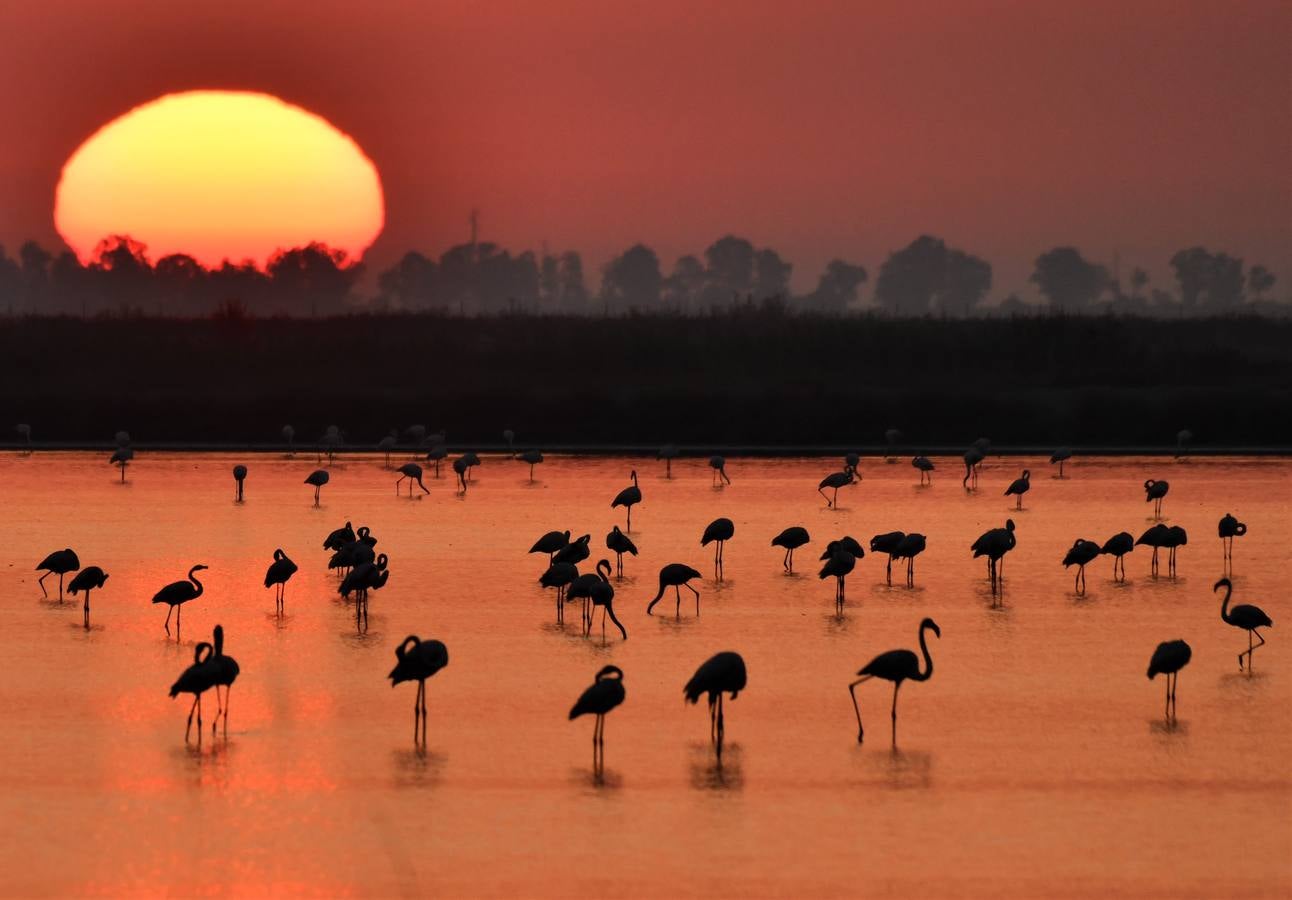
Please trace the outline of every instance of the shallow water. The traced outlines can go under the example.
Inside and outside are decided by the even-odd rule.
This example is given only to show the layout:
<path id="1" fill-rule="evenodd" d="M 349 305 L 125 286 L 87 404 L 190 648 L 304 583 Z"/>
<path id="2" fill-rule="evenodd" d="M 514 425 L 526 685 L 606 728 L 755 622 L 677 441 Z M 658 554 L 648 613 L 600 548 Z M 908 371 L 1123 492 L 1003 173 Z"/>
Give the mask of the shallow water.
<path id="1" fill-rule="evenodd" d="M 464 499 L 444 477 L 423 500 L 394 496 L 394 476 L 375 458 L 338 461 L 319 510 L 302 480 L 316 460 L 140 453 L 122 486 L 102 455 L 40 453 L 0 458 L 0 489 L 13 530 L 3 552 L 0 707 L 0 890 L 7 894 L 579 895 L 1286 896 L 1292 888 L 1292 677 L 1286 640 L 1292 463 L 1271 459 L 1075 459 L 1060 482 L 1044 460 L 989 459 L 976 494 L 960 489 L 958 460 L 942 458 L 927 489 L 907 463 L 862 462 L 863 482 L 840 492 L 841 509 L 828 510 L 814 487 L 837 460 L 730 460 L 731 487 L 713 489 L 704 459 L 676 462 L 671 481 L 654 460 L 548 458 L 530 485 L 523 463 L 486 457 Z M 525 550 L 551 528 L 593 534 L 594 562 L 622 512 L 608 506 L 635 464 L 645 497 L 632 516 L 638 547 L 614 601 L 631 639 L 582 639 L 574 607 L 558 629 L 552 597 L 535 583 L 546 562 Z M 1145 547 L 1127 557 L 1128 584 L 1112 584 L 1106 557 L 1091 565 L 1084 598 L 1059 562 L 1074 538 L 1141 532 L 1151 524 L 1141 485 L 1148 476 L 1171 480 L 1163 515 L 1190 531 L 1176 579 L 1151 579 Z M 241 668 L 226 738 L 184 743 L 187 701 L 167 699 L 167 689 L 217 622 Z M 835 617 L 832 584 L 815 578 L 816 559 L 828 539 L 899 529 L 927 534 L 913 589 L 885 586 L 883 557 L 867 555 L 849 579 L 846 611 Z M 370 525 L 391 562 L 391 581 L 372 596 L 369 631 L 361 635 L 326 566 L 322 537 L 345 521 Z M 939 622 L 932 679 L 902 688 L 897 746 L 890 744 L 887 683 L 859 687 L 867 741 L 859 746 L 847 685 L 857 668 L 884 649 L 914 647 L 922 616 Z M 1221 622 L 1212 584 L 1223 572 L 1216 520 L 1230 510 L 1251 527 L 1235 544 L 1235 601 L 1261 604 L 1275 622 L 1249 676 L 1236 666 L 1247 635 Z M 680 688 L 701 661 L 725 648 L 745 655 L 750 685 L 727 709 L 727 748 L 716 767 L 704 708 L 683 705 Z M 394 646 L 410 632 L 446 641 L 451 663 L 428 683 L 429 745 L 420 753 L 411 742 L 413 685 L 389 686 Z M 111 574 L 83 629 L 80 602 L 43 601 L 32 568 L 48 551 L 67 546 Z M 607 718 L 605 778 L 592 774 L 591 720 L 566 721 L 567 710 L 602 664 L 623 667 L 628 700 Z M 1003 604 L 994 609 L 983 566 L 966 549 L 979 532 L 1015 518 L 1019 547 L 1007 558 Z M 661 564 L 684 561 L 706 573 L 698 619 L 690 602 L 644 615 Z M 1163 721 L 1163 681 L 1144 678 L 1157 641 L 1185 637 L 1195 653 L 1180 679 L 1177 723 Z M 167 639 L 152 593 L 202 561 L 206 594 L 184 609 L 180 643 Z M 276 546 L 302 567 L 288 587 L 283 621 L 261 580 Z M 718 515 L 736 521 L 720 585 L 698 535 Z M 794 523 L 813 536 L 788 577 L 769 538 Z M 1000 492 L 1025 464 L 1036 474 L 1021 513 Z M 246 503 L 233 503 L 232 462 L 249 463 Z"/>

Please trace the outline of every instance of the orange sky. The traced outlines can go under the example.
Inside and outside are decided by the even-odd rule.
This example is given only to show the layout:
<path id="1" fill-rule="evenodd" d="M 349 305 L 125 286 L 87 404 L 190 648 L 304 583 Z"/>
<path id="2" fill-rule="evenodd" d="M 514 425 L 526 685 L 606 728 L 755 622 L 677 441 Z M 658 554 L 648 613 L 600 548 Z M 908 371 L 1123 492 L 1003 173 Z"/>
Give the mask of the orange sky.
<path id="1" fill-rule="evenodd" d="M 0 241 L 13 250 L 26 235 L 56 245 L 50 208 L 61 164 L 83 139 L 110 118 L 164 93 L 204 86 L 264 90 L 323 115 L 357 140 L 382 171 L 388 226 L 369 257 L 380 266 L 409 246 L 436 253 L 465 237 L 469 209 L 480 207 L 484 236 L 513 247 L 581 248 L 593 270 L 610 253 L 643 239 L 671 261 L 731 230 L 779 250 L 796 264 L 795 284 L 808 284 L 831 255 L 863 262 L 873 275 L 887 252 L 926 230 L 993 261 L 997 271 L 995 295 L 1025 287 L 1032 258 L 1055 243 L 1075 243 L 1096 258 L 1146 265 L 1163 279 L 1168 255 L 1197 241 L 1266 263 L 1292 283 L 1292 7 L 1281 0 L 1085 2 L 672 2 L 279 3 L 241 0 L 181 4 L 144 0 L 126 6 L 65 0 L 52 4 L 6 4 L 0 51 L 6 125 L 0 129 Z"/>

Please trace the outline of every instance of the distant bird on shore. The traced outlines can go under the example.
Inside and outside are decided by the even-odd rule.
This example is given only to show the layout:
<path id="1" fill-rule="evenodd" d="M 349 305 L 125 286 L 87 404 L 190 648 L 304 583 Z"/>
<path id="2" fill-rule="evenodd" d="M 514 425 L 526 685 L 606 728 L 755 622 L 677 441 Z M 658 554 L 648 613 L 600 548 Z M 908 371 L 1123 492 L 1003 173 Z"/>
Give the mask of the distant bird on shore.
<path id="1" fill-rule="evenodd" d="M 59 578 L 59 603 L 63 602 L 63 584 L 65 575 L 80 569 L 79 559 L 74 551 L 70 548 L 51 552 L 35 567 L 35 571 L 44 571 L 38 580 L 38 584 L 41 588 L 43 596 L 47 598 L 48 594 L 43 584 L 44 580 L 52 574 L 57 574 Z"/>
<path id="2" fill-rule="evenodd" d="M 818 491 L 827 502 L 827 508 L 837 508 L 837 493 L 839 488 L 853 484 L 859 479 L 855 471 L 851 466 L 847 466 L 841 471 L 832 473 L 828 475 L 819 482 Z M 827 487 L 833 490 L 832 496 L 828 497 L 824 492 Z"/>
<path id="3" fill-rule="evenodd" d="M 549 555 L 549 566 L 554 560 L 554 555 L 569 543 L 570 531 L 549 531 L 542 535 L 529 549 L 528 553 L 545 553 Z"/>
<path id="4" fill-rule="evenodd" d="M 1165 674 L 1166 682 L 1165 716 L 1169 721 L 1173 716 L 1176 704 L 1176 690 L 1179 672 L 1191 659 L 1191 647 L 1184 641 L 1179 639 L 1159 643 L 1151 658 L 1146 677 L 1151 681 L 1158 674 Z"/>
<path id="5" fill-rule="evenodd" d="M 606 547 L 616 555 L 616 577 L 623 578 L 623 557 L 625 553 L 635 556 L 638 554 L 638 549 L 633 541 L 615 525 L 607 535 L 605 541 Z"/>
<path id="6" fill-rule="evenodd" d="M 466 475 L 469 468 L 468 462 L 465 457 L 458 457 L 452 461 L 452 467 L 457 479 L 460 491 L 464 496 L 467 491 L 467 479 Z"/>
<path id="7" fill-rule="evenodd" d="M 1057 478 L 1062 479 L 1065 477 L 1064 472 L 1064 463 L 1072 457 L 1072 450 L 1067 447 L 1060 447 L 1053 452 L 1050 458 L 1050 462 L 1053 466 L 1056 462 L 1059 466 Z"/>
<path id="8" fill-rule="evenodd" d="M 1136 542 L 1131 534 L 1123 531 L 1116 534 L 1107 540 L 1101 548 L 1101 554 L 1114 556 L 1114 565 L 1113 570 L 1114 580 L 1118 580 L 1118 572 L 1120 567 L 1120 580 L 1125 581 L 1125 569 L 1124 556 L 1133 551 Z"/>
<path id="9" fill-rule="evenodd" d="M 212 680 L 217 696 L 217 715 L 212 725 L 212 733 L 215 734 L 218 721 L 223 717 L 224 729 L 227 736 L 229 696 L 232 685 L 240 673 L 240 666 L 234 658 L 223 653 L 224 633 L 222 626 L 217 623 L 213 632 L 213 652 L 207 664 L 213 669 Z M 224 699 L 221 704 L 220 689 L 222 685 L 225 689 Z"/>
<path id="10" fill-rule="evenodd" d="M 426 460 L 435 464 L 434 477 L 439 480 L 440 474 L 441 462 L 446 458 L 448 453 L 447 449 L 444 445 L 440 444 L 431 447 L 425 455 Z"/>
<path id="11" fill-rule="evenodd" d="M 734 536 L 734 524 L 730 518 L 717 518 L 705 528 L 700 541 L 702 547 L 711 543 L 715 543 L 714 563 L 716 579 L 722 580 L 723 574 L 723 558 L 725 542 Z"/>
<path id="12" fill-rule="evenodd" d="M 120 482 L 124 484 L 126 467 L 133 459 L 135 454 L 133 448 L 126 446 L 122 446 L 117 448 L 110 457 L 109 464 L 118 465 L 120 472 Z"/>
<path id="13" fill-rule="evenodd" d="M 465 478 L 472 481 L 472 469 L 482 464 L 478 454 L 474 451 L 465 451 L 460 457 L 465 468 Z"/>
<path id="14" fill-rule="evenodd" d="M 594 754 L 594 771 L 601 771 L 604 766 L 604 724 L 605 716 L 624 701 L 623 671 L 618 666 L 608 665 L 601 668 L 596 674 L 594 683 L 582 693 L 568 714 L 568 720 L 572 721 L 580 716 L 591 714 L 595 717 L 594 730 L 592 739 Z"/>
<path id="15" fill-rule="evenodd" d="M 317 508 L 320 504 L 320 496 L 321 488 L 329 482 L 330 476 L 326 470 L 318 469 L 310 473 L 304 481 L 304 483 L 314 488 L 314 504 Z"/>
<path id="16" fill-rule="evenodd" d="M 1099 556 L 1102 551 L 1099 544 L 1079 537 L 1065 555 L 1062 564 L 1065 568 L 1075 565 L 1078 567 L 1074 580 L 1074 591 L 1081 594 L 1085 594 L 1085 566 Z"/>
<path id="17" fill-rule="evenodd" d="M 858 557 L 839 541 L 832 541 L 827 545 L 826 552 L 830 555 L 818 574 L 821 580 L 831 577 L 836 578 L 836 612 L 841 615 L 845 601 L 845 580 L 847 575 L 853 571 Z"/>
<path id="18" fill-rule="evenodd" d="M 664 460 L 666 464 L 666 472 L 665 477 L 671 479 L 671 465 L 672 461 L 680 456 L 680 452 L 677 446 L 672 444 L 668 444 L 659 448 L 656 455 L 657 460 Z"/>
<path id="19" fill-rule="evenodd" d="M 216 670 L 209 664 L 213 649 L 211 643 L 201 642 L 194 647 L 194 660 L 192 665 L 188 666 L 170 688 L 169 695 L 172 699 L 183 693 L 190 693 L 194 695 L 194 701 L 188 716 L 184 741 L 188 743 L 195 710 L 197 715 L 198 731 L 198 740 L 200 744 L 202 732 L 202 722 L 200 705 L 201 695 L 215 685 Z"/>
<path id="20" fill-rule="evenodd" d="M 1146 502 L 1154 502 L 1154 516 L 1159 519 L 1161 518 L 1161 510 L 1163 498 L 1166 496 L 1169 490 L 1169 483 L 1164 480 L 1159 480 L 1149 479 L 1144 482 L 1144 487 L 1146 494 Z"/>
<path id="21" fill-rule="evenodd" d="M 920 485 L 931 484 L 931 473 L 935 467 L 933 462 L 927 456 L 919 455 L 912 458 L 912 466 L 916 468 L 920 473 Z"/>
<path id="22" fill-rule="evenodd" d="M 985 459 L 985 453 L 976 446 L 971 446 L 962 454 L 965 466 L 965 475 L 962 481 L 962 486 L 969 490 L 977 489 L 979 464 Z"/>
<path id="23" fill-rule="evenodd" d="M 711 741 L 715 744 L 717 757 L 721 759 L 725 731 L 723 705 L 723 693 L 729 693 L 733 702 L 747 684 L 747 670 L 743 659 L 737 652 L 725 651 L 715 655 L 702 664 L 684 687 L 684 695 L 689 704 L 697 704 L 701 695 L 707 694 L 711 723 Z"/>
<path id="24" fill-rule="evenodd" d="M 659 575 L 659 590 L 655 596 L 648 605 L 646 612 L 650 616 L 654 607 L 661 599 L 667 587 L 674 586 L 676 601 L 676 615 L 680 618 L 680 587 L 685 586 L 694 593 L 696 604 L 696 615 L 700 615 L 700 592 L 688 583 L 693 579 L 702 578 L 701 573 L 685 564 L 677 563 L 671 563 L 661 568 Z"/>
<path id="25" fill-rule="evenodd" d="M 396 447 L 398 439 L 397 431 L 393 430 L 378 441 L 376 445 L 377 452 L 384 454 L 384 467 L 390 469 L 390 457 L 391 453 Z"/>
<path id="26" fill-rule="evenodd" d="M 974 558 L 986 557 L 989 577 L 994 597 L 1000 593 L 1003 576 L 1003 557 L 1016 546 L 1015 524 L 1012 519 L 1007 519 L 1004 527 L 991 529 L 981 535 L 971 546 Z"/>
<path id="27" fill-rule="evenodd" d="M 634 468 L 630 473 L 632 484 L 622 490 L 616 495 L 611 504 L 611 509 L 622 506 L 626 508 L 627 514 L 625 532 L 631 533 L 631 508 L 642 501 L 642 494 L 638 484 L 637 474 Z"/>
<path id="28" fill-rule="evenodd" d="M 906 581 L 908 587 L 914 587 L 914 577 L 913 570 L 915 557 L 925 551 L 927 542 L 925 535 L 917 533 L 907 533 L 896 547 L 890 559 L 905 559 L 907 563 Z"/>
<path id="29" fill-rule="evenodd" d="M 1232 566 L 1233 550 L 1233 538 L 1247 534 L 1247 525 L 1239 521 L 1230 513 L 1226 513 L 1218 522 L 1218 533 L 1222 543 L 1223 560 L 1226 566 Z"/>
<path id="30" fill-rule="evenodd" d="M 182 609 L 182 605 L 203 595 L 204 587 L 196 577 L 196 572 L 206 570 L 207 566 L 203 564 L 196 564 L 190 568 L 186 580 L 170 583 L 158 591 L 151 600 L 153 604 L 164 603 L 168 605 L 168 612 L 164 626 L 168 635 L 170 634 L 169 623 L 172 612 L 176 614 L 176 634 L 178 639 Z"/>
<path id="31" fill-rule="evenodd" d="M 874 658 L 857 672 L 858 678 L 849 685 L 858 724 L 858 743 L 863 743 L 864 729 L 855 692 L 858 685 L 872 678 L 878 678 L 892 682 L 894 686 L 891 714 L 892 730 L 892 743 L 896 745 L 897 700 L 899 690 L 903 682 L 907 680 L 918 682 L 928 681 L 933 673 L 933 662 L 926 643 L 925 632 L 932 631 L 939 639 L 941 635 L 939 626 L 930 618 L 925 617 L 921 622 L 918 631 L 918 639 L 925 667 L 922 672 L 919 667 L 919 659 L 913 651 L 902 649 L 888 651 Z"/>
<path id="32" fill-rule="evenodd" d="M 409 483 L 408 491 L 411 498 L 414 483 L 426 494 L 430 494 L 423 482 L 423 470 L 421 466 L 415 463 L 409 462 L 401 465 L 398 470 L 400 474 L 396 482 L 396 494 L 398 494 L 401 482 L 407 479 Z"/>
<path id="33" fill-rule="evenodd" d="M 709 464 L 713 472 L 713 478 L 712 482 L 713 486 L 722 486 L 723 483 L 730 485 L 731 481 L 725 470 L 725 457 L 718 455 L 712 455 L 709 460 Z"/>
<path id="34" fill-rule="evenodd" d="M 869 542 L 871 553 L 884 553 L 888 555 L 888 560 L 886 566 L 886 582 L 891 587 L 891 568 L 899 547 L 907 535 L 901 531 L 894 531 L 890 532 L 874 535 Z"/>
<path id="35" fill-rule="evenodd" d="M 409 635 L 396 649 L 397 664 L 388 675 L 393 687 L 403 682 L 418 681 L 418 689 L 415 699 L 414 742 L 419 744 L 419 722 L 420 724 L 420 744 L 425 745 L 427 714 L 425 700 L 425 682 L 448 665 L 447 646 L 438 640 L 423 641 L 415 635 Z"/>
<path id="36" fill-rule="evenodd" d="M 786 551 L 783 560 L 783 567 L 786 573 L 793 573 L 793 554 L 795 550 L 807 544 L 810 540 L 810 536 L 806 528 L 799 526 L 792 526 L 785 529 L 772 539 L 771 546 L 782 547 Z"/>
<path id="37" fill-rule="evenodd" d="M 1243 667 L 1243 656 L 1248 657 L 1247 672 L 1252 671 L 1252 654 L 1257 647 L 1263 646 L 1266 642 L 1256 629 L 1263 627 L 1272 627 L 1272 619 L 1259 607 L 1247 604 L 1241 604 L 1229 609 L 1232 592 L 1232 584 L 1229 578 L 1222 578 L 1213 585 L 1213 592 L 1223 587 L 1225 592 L 1221 610 L 1221 618 L 1227 624 L 1247 631 L 1249 635 L 1249 649 L 1238 655 L 1238 663 L 1241 671 Z M 1253 637 L 1260 642 L 1253 646 Z"/>
<path id="38" fill-rule="evenodd" d="M 273 560 L 266 572 L 264 583 L 265 588 L 275 586 L 276 614 L 282 616 L 285 610 L 285 585 L 298 570 L 297 566 L 280 547 L 273 552 Z"/>
<path id="39" fill-rule="evenodd" d="M 82 591 L 85 595 L 83 605 L 84 621 L 84 626 L 89 629 L 90 607 L 90 594 L 92 590 L 103 588 L 109 575 L 97 566 L 89 566 L 81 569 L 68 585 L 68 589 L 71 595 L 75 596 Z"/>
<path id="40" fill-rule="evenodd" d="M 1005 491 L 1004 496 L 1014 495 L 1017 499 L 1016 505 L 1016 509 L 1019 510 L 1023 509 L 1022 503 L 1023 495 L 1030 490 L 1030 470 L 1024 469 L 1020 477 L 1011 482 Z"/>
<path id="41" fill-rule="evenodd" d="M 544 462 L 544 457 L 541 451 L 534 449 L 521 452 L 517 457 L 521 462 L 529 464 L 529 480 L 532 484 L 534 480 L 534 466 Z"/>
<path id="42" fill-rule="evenodd" d="M 232 472 L 235 483 L 235 502 L 243 502 L 244 498 L 244 483 L 247 476 L 247 466 L 240 464 L 233 466 Z"/>

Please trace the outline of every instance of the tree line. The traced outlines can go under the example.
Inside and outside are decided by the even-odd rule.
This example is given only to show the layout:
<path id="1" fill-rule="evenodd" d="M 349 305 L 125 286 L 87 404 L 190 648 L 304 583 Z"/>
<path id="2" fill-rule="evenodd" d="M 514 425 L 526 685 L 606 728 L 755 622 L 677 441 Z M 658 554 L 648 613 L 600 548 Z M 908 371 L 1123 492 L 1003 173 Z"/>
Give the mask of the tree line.
<path id="1" fill-rule="evenodd" d="M 276 252 L 262 268 L 249 261 L 206 268 L 184 253 L 150 260 L 146 246 L 124 235 L 103 239 L 85 265 L 70 251 L 56 255 L 30 240 L 12 257 L 0 245 L 0 312 L 40 315 L 153 315 L 185 317 L 265 315 L 321 316 L 368 311 L 430 312 L 445 315 L 494 315 L 508 312 L 611 315 L 665 313 L 691 315 L 746 309 L 838 315 L 870 308 L 897 317 L 967 317 L 989 313 L 1016 315 L 1045 310 L 1066 314 L 1108 312 L 1142 315 L 1213 315 L 1240 311 L 1286 314 L 1287 305 L 1272 303 L 1276 275 L 1263 265 L 1245 266 L 1243 259 L 1197 246 L 1178 251 L 1169 261 L 1175 283 L 1157 287 L 1143 268 L 1134 268 L 1125 283 L 1104 265 L 1088 259 L 1076 247 L 1055 247 L 1037 256 L 1030 280 L 1049 306 L 1039 308 L 1012 294 L 989 306 L 994 274 L 990 262 L 928 234 L 889 254 L 878 271 L 868 304 L 861 297 L 871 275 L 864 266 L 837 258 L 828 263 L 812 290 L 798 295 L 791 288 L 792 264 L 772 248 L 759 248 L 745 238 L 727 234 L 696 255 L 683 255 L 666 271 L 656 251 L 637 243 L 605 263 L 592 290 L 580 253 L 514 253 L 488 241 L 454 245 L 435 259 L 413 250 L 375 278 L 375 290 L 364 282 L 365 266 L 342 251 L 317 243 Z"/>

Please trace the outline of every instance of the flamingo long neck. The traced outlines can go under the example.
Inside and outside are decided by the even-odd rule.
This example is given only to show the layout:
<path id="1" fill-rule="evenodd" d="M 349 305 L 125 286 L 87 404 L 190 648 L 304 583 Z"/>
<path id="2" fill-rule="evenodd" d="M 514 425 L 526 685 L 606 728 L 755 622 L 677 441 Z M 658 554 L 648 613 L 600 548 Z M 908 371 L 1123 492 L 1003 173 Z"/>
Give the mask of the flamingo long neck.
<path id="1" fill-rule="evenodd" d="M 638 483 L 637 475 L 634 470 L 631 474 L 631 477 L 634 487 L 636 487 Z"/>
<path id="2" fill-rule="evenodd" d="M 611 566 L 607 560 L 603 560 L 598 562 L 596 569 L 597 573 L 603 582 L 609 582 L 609 577 L 611 570 Z"/>
<path id="3" fill-rule="evenodd" d="M 1228 584 L 1225 587 L 1225 595 L 1222 604 L 1221 616 L 1223 621 L 1229 622 L 1230 618 L 1228 610 L 1232 592 L 1232 585 Z"/>
<path id="4" fill-rule="evenodd" d="M 911 677 L 916 681 L 925 681 L 929 679 L 933 672 L 933 662 L 928 649 L 925 636 L 926 627 L 921 627 L 919 634 L 919 643 L 925 664 L 925 670 Z"/>
<path id="5" fill-rule="evenodd" d="M 623 639 L 627 640 L 627 633 L 625 628 L 617 618 L 614 612 L 612 602 L 607 602 L 604 607 L 611 621 L 620 631 Z M 621 680 L 622 678 L 622 673 L 612 676 Z"/>
<path id="6" fill-rule="evenodd" d="M 223 640 L 223 630 L 217 630 L 214 635 L 214 649 L 213 654 L 217 657 L 222 656 Z"/>
<path id="7" fill-rule="evenodd" d="M 201 596 L 204 590 L 202 583 L 198 579 L 195 574 L 198 569 L 195 565 L 188 574 L 188 580 L 196 585 L 196 591 L 193 597 Z"/>

